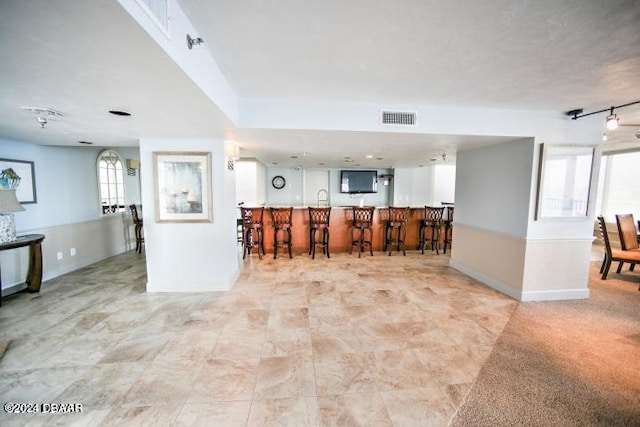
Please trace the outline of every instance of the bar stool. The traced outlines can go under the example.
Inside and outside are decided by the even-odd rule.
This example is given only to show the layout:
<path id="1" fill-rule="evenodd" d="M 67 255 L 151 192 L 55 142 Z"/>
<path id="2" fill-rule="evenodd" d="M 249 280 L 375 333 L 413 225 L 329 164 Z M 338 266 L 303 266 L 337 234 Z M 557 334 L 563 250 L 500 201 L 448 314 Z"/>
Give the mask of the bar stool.
<path id="1" fill-rule="evenodd" d="M 452 240 L 453 219 L 454 211 L 454 206 L 446 206 L 446 214 L 443 219 L 444 225 L 443 253 L 446 254 L 447 244 L 451 250 Z"/>
<path id="2" fill-rule="evenodd" d="M 315 259 L 316 246 L 321 246 L 324 252 L 330 259 L 329 248 L 329 228 L 331 207 L 325 207 L 319 208 L 308 207 L 310 230 L 309 239 L 309 254 Z M 320 241 L 316 241 L 316 232 L 321 229 L 322 237 Z"/>
<path id="3" fill-rule="evenodd" d="M 277 250 L 279 246 L 288 248 L 289 257 L 292 258 L 292 215 L 293 207 L 287 208 L 272 208 L 270 209 L 272 220 L 272 225 L 274 229 L 274 260 L 277 256 Z M 285 234 L 285 238 L 282 240 L 278 240 L 278 234 L 281 230 Z"/>
<path id="4" fill-rule="evenodd" d="M 374 211 L 375 207 L 352 207 L 353 211 L 353 217 L 351 229 L 351 238 L 352 242 L 349 254 L 352 253 L 353 246 L 358 246 L 359 250 L 358 255 L 360 259 L 362 251 L 368 246 L 369 247 L 371 256 L 373 256 L 372 246 L 373 236 L 373 227 L 372 229 Z M 368 241 L 365 237 L 367 230 L 369 234 Z M 355 238 L 356 229 L 358 232 L 358 239 Z"/>
<path id="5" fill-rule="evenodd" d="M 406 257 L 405 247 L 406 231 L 406 225 L 408 221 L 409 213 L 409 207 L 388 207 L 389 216 L 385 226 L 385 242 L 383 251 L 386 251 L 389 246 L 389 257 L 391 254 L 393 245 L 397 245 L 397 251 L 401 250 Z M 396 236 L 395 243 L 393 237 L 395 232 Z"/>
<path id="6" fill-rule="evenodd" d="M 143 231 L 142 233 L 143 225 L 143 220 L 139 216 L 137 208 L 135 204 L 130 204 L 129 208 L 131 212 L 132 219 L 134 226 L 134 230 L 136 242 L 136 246 L 135 250 L 139 253 L 143 252 L 142 251 L 142 245 L 144 242 Z"/>
<path id="7" fill-rule="evenodd" d="M 243 223 L 243 259 L 245 259 L 246 255 L 251 253 L 252 247 L 257 247 L 259 259 L 261 259 L 265 252 L 264 249 L 263 233 L 264 229 L 263 224 L 264 207 L 248 208 L 241 207 L 241 216 Z"/>
<path id="8" fill-rule="evenodd" d="M 424 213 L 424 218 L 420 221 L 419 238 L 419 243 L 418 248 L 424 255 L 424 249 L 428 241 L 431 246 L 431 250 L 433 251 L 435 246 L 436 255 L 440 253 L 438 248 L 439 244 L 441 222 L 445 207 L 433 207 L 425 206 Z M 430 239 L 427 241 L 427 230 L 431 229 Z"/>

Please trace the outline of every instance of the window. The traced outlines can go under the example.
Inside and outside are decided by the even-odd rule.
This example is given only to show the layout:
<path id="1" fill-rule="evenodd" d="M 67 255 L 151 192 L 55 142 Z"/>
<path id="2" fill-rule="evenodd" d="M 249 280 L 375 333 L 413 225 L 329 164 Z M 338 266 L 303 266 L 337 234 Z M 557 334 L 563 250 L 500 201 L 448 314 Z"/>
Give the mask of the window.
<path id="1" fill-rule="evenodd" d="M 110 214 L 114 213 L 125 212 L 124 176 L 123 169 L 123 163 L 118 153 L 112 150 L 105 150 L 98 155 L 97 165 L 101 210 L 102 214 Z"/>
<path id="2" fill-rule="evenodd" d="M 597 208 L 597 213 L 603 215 L 607 221 L 614 222 L 615 214 L 621 214 L 632 213 L 635 219 L 640 219 L 640 182 L 637 178 L 637 166 L 640 161 L 640 152 L 631 152 L 633 153 L 616 154 L 603 156 L 601 164 Z"/>

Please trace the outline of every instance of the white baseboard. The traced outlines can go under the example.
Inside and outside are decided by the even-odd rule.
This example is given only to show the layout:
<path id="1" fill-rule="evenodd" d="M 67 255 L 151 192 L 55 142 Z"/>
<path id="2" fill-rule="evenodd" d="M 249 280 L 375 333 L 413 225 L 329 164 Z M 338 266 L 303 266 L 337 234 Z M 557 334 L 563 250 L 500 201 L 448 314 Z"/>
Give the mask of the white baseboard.
<path id="1" fill-rule="evenodd" d="M 508 285 L 491 277 L 485 275 L 471 268 L 452 259 L 449 264 L 453 268 L 494 289 L 510 297 L 520 301 L 522 297 L 521 292 L 514 289 Z"/>
<path id="2" fill-rule="evenodd" d="M 553 301 L 564 300 L 587 299 L 589 298 L 589 289 L 565 289 L 561 290 L 533 291 L 527 291 L 523 292 L 521 301 Z"/>
<path id="3" fill-rule="evenodd" d="M 562 289 L 558 290 L 526 291 L 524 292 L 515 290 L 507 285 L 491 277 L 485 275 L 454 260 L 450 260 L 450 266 L 456 269 L 478 281 L 498 291 L 519 301 L 525 302 L 540 301 L 555 301 L 564 300 L 589 299 L 589 289 Z"/>

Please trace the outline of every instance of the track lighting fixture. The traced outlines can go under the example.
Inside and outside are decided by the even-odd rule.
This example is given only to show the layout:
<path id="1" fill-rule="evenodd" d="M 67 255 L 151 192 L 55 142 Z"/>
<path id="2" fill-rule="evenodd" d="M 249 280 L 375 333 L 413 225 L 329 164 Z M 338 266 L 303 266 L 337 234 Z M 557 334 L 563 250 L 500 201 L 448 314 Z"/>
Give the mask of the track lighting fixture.
<path id="1" fill-rule="evenodd" d="M 615 107 L 611 107 L 610 114 L 606 119 L 606 125 L 607 129 L 612 130 L 614 130 L 618 128 L 618 120 L 617 116 L 613 112 Z"/>
<path id="2" fill-rule="evenodd" d="M 194 47 L 192 46 L 199 46 L 199 45 L 204 43 L 204 41 L 201 37 L 193 38 L 188 34 L 186 35 L 187 45 L 190 50 Z"/>
<path id="3" fill-rule="evenodd" d="M 639 104 L 640 101 L 635 101 L 629 103 L 600 110 L 589 113 L 583 113 L 584 109 L 577 109 L 566 112 L 566 115 L 571 116 L 571 120 L 578 120 L 576 119 L 596 114 L 605 112 L 609 112 L 609 114 L 606 118 L 606 122 L 605 122 L 607 129 L 612 130 L 617 129 L 619 125 L 618 119 L 616 114 L 614 114 L 614 110 L 632 105 Z"/>

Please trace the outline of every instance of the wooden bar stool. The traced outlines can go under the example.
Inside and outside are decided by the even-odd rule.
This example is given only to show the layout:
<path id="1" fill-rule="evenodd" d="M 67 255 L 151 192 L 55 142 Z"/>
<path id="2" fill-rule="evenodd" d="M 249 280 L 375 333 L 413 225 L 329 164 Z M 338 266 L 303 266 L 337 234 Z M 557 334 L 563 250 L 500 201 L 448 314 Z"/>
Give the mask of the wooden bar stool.
<path id="1" fill-rule="evenodd" d="M 315 259 L 316 246 L 321 246 L 324 252 L 330 259 L 329 246 L 329 229 L 331 208 L 329 207 L 318 208 L 308 207 L 309 215 L 310 232 L 309 237 L 309 254 Z M 319 229 L 322 233 L 321 240 L 318 241 L 316 237 L 316 233 Z"/>
<path id="2" fill-rule="evenodd" d="M 245 259 L 246 255 L 251 253 L 252 247 L 257 247 L 259 259 L 261 259 L 265 252 L 264 249 L 263 233 L 264 229 L 263 224 L 264 207 L 248 208 L 241 207 L 241 216 L 243 223 L 243 259 Z"/>
<path id="3" fill-rule="evenodd" d="M 409 213 L 410 212 L 409 207 L 389 207 L 389 216 L 385 226 L 385 242 L 383 251 L 386 251 L 389 247 L 389 257 L 391 254 L 393 245 L 397 245 L 397 251 L 401 250 L 406 257 L 405 245 L 406 233 L 406 225 L 408 221 Z M 394 234 L 396 235 L 394 240 Z"/>
<path id="4" fill-rule="evenodd" d="M 445 214 L 443 218 L 444 226 L 443 253 L 446 254 L 447 246 L 451 249 L 452 242 L 453 224 L 454 206 L 446 206 Z"/>
<path id="5" fill-rule="evenodd" d="M 134 226 L 134 230 L 136 242 L 136 246 L 135 250 L 139 253 L 143 252 L 142 251 L 142 246 L 144 242 L 143 231 L 143 219 L 139 216 L 137 208 L 135 204 L 130 204 L 129 208 L 131 212 L 132 219 Z"/>
<path id="6" fill-rule="evenodd" d="M 272 208 L 270 209 L 272 220 L 272 224 L 274 231 L 274 259 L 276 259 L 278 247 L 285 247 L 288 249 L 289 257 L 292 258 L 292 215 L 293 207 L 287 208 Z M 278 232 L 283 232 L 285 236 L 283 240 L 278 240 Z"/>
<path id="7" fill-rule="evenodd" d="M 353 217 L 351 229 L 351 238 L 352 242 L 349 254 L 352 253 L 353 246 L 358 246 L 359 250 L 358 254 L 359 258 L 366 247 L 369 247 L 371 256 L 373 256 L 372 246 L 373 236 L 373 218 L 375 207 L 353 207 Z M 370 233 L 368 239 L 366 237 L 366 232 Z M 358 238 L 355 237 L 356 231 L 358 231 Z"/>
<path id="8" fill-rule="evenodd" d="M 433 252 L 435 247 L 436 254 L 440 254 L 438 249 L 439 243 L 441 222 L 445 207 L 433 207 L 425 206 L 423 217 L 420 223 L 419 236 L 419 243 L 418 248 L 424 255 L 424 249 L 427 243 L 429 243 Z M 427 240 L 427 231 L 431 229 L 430 238 L 431 239 Z"/>

